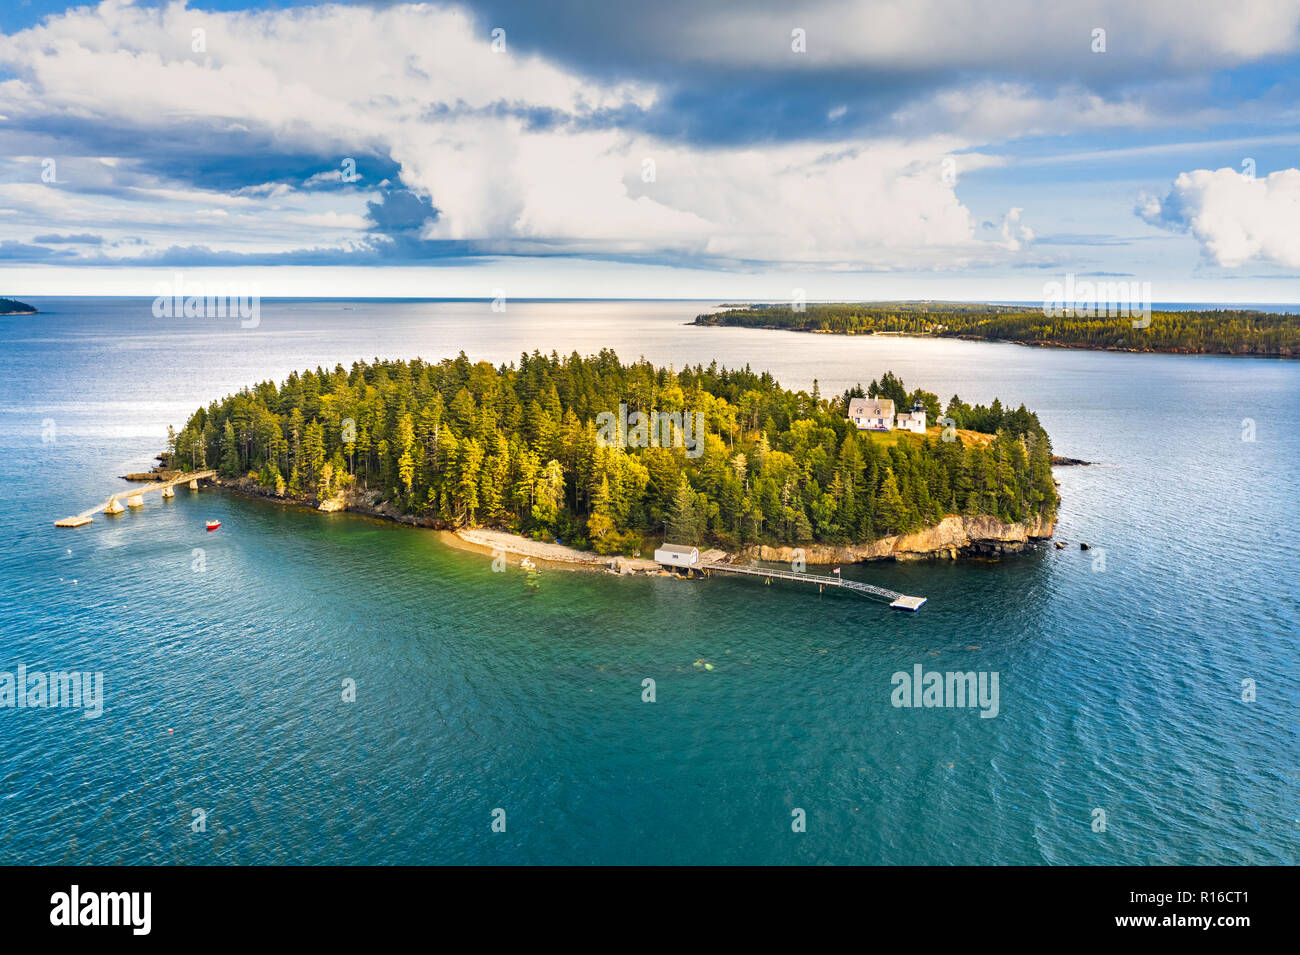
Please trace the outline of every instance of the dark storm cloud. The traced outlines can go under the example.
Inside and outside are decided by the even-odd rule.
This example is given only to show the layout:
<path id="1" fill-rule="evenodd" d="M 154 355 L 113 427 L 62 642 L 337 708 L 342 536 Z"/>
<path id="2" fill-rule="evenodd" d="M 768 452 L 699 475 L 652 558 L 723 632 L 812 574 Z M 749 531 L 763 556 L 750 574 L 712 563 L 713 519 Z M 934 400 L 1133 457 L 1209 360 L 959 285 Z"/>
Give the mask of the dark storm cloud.
<path id="1" fill-rule="evenodd" d="M 11 118 L 0 129 L 0 147 L 9 154 L 22 153 L 59 157 L 112 156 L 131 161 L 135 170 L 163 179 L 182 181 L 202 190 L 227 191 L 268 183 L 282 183 L 298 187 L 311 177 L 339 170 L 344 159 L 353 158 L 360 179 L 355 185 L 372 186 L 386 178 L 395 179 L 400 170 L 389 156 L 362 145 L 340 143 L 329 153 L 317 147 L 287 147 L 266 130 L 235 127 L 222 128 L 212 122 L 180 121 L 160 127 L 152 123 L 146 135 L 130 123 L 104 122 L 102 118 L 54 115 Z M 103 186 L 93 190 L 105 194 L 122 194 L 127 190 Z M 317 181 L 316 188 L 337 188 L 345 183 Z M 74 179 L 67 184 L 74 189 L 80 184 Z"/>
<path id="2" fill-rule="evenodd" d="M 0 242 L 0 261 L 25 262 L 45 262 L 69 260 L 78 261 L 78 257 L 72 250 L 62 249 L 51 249 L 44 246 L 30 244 L 17 241 L 5 240 Z"/>
<path id="3" fill-rule="evenodd" d="M 1030 91 L 1046 95 L 1058 85 L 1076 83 L 1103 94 L 1163 71 L 1164 66 L 1149 59 L 1111 57 L 1101 70 L 1095 58 L 1066 63 L 1046 53 L 1001 59 L 974 52 L 963 63 L 889 62 L 832 63 L 817 60 L 815 34 L 808 55 L 790 56 L 788 30 L 825 12 L 826 4 L 792 4 L 778 0 L 659 0 L 652 4 L 629 4 L 596 0 L 554 0 L 545 4 L 521 0 L 465 0 L 460 5 L 472 12 L 485 36 L 497 26 L 506 30 L 511 51 L 540 55 L 591 78 L 607 82 L 638 81 L 654 84 L 661 94 L 653 109 L 583 117 L 584 125 L 615 124 L 628 129 L 705 146 L 808 140 L 832 140 L 897 131 L 889 126 L 897 112 L 941 90 L 981 82 L 1020 82 Z M 714 30 L 717 49 L 755 42 L 730 37 L 729 22 L 739 25 L 768 14 L 784 31 L 743 61 L 713 62 L 698 52 Z M 370 6 L 394 6 L 390 0 L 375 0 Z M 538 115 L 538 124 L 556 119 Z"/>
<path id="4" fill-rule="evenodd" d="M 687 30 L 694 30 L 703 9 L 699 3 L 674 0 L 638 5 L 567 0 L 542 5 L 514 0 L 483 0 L 462 4 L 474 13 L 483 29 L 505 27 L 512 51 L 538 54 L 589 77 L 609 82 L 631 80 L 652 83 L 662 92 L 653 109 L 600 110 L 577 118 L 544 110 L 523 111 L 533 129 L 565 124 L 578 128 L 613 126 L 704 146 L 814 139 L 836 140 L 881 129 L 892 113 L 912 100 L 953 80 L 957 71 L 883 69 L 866 67 L 810 68 L 808 62 L 787 57 L 761 58 L 742 66 L 702 63 L 679 56 Z M 753 16 L 756 11 L 790 12 L 788 4 L 763 1 L 709 4 L 708 13 L 719 14 L 733 8 L 737 17 Z M 521 115 L 513 104 L 501 104 L 493 109 L 500 114 Z M 830 119 L 830 112 L 845 107 L 842 117 Z M 380 0 L 373 6 L 393 6 L 386 0 Z M 436 112 L 455 112 L 441 106 Z"/>
<path id="5" fill-rule="evenodd" d="M 383 193 L 379 202 L 367 201 L 367 216 L 372 224 L 372 230 L 389 235 L 417 231 L 428 221 L 436 220 L 439 214 L 428 198 L 406 189 L 392 189 Z"/>

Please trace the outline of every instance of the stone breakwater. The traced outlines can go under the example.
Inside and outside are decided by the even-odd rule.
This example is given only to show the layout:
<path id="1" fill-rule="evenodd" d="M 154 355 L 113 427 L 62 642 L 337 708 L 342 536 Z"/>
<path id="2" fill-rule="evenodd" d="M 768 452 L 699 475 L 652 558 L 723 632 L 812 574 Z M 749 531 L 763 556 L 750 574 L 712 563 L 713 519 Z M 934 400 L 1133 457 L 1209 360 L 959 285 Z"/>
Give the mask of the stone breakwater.
<path id="1" fill-rule="evenodd" d="M 797 558 L 796 550 L 802 550 L 806 564 L 834 564 L 884 560 L 955 559 L 959 557 L 979 556 L 994 557 L 1020 553 L 1032 540 L 1045 540 L 1052 536 L 1054 526 L 1052 522 L 1036 518 L 1029 522 L 1005 523 L 988 516 L 968 517 L 950 515 L 936 525 L 914 533 L 888 536 L 869 543 L 841 545 L 808 544 L 800 548 L 784 546 L 757 545 L 746 548 L 742 553 L 745 557 L 765 561 L 788 563 Z"/>

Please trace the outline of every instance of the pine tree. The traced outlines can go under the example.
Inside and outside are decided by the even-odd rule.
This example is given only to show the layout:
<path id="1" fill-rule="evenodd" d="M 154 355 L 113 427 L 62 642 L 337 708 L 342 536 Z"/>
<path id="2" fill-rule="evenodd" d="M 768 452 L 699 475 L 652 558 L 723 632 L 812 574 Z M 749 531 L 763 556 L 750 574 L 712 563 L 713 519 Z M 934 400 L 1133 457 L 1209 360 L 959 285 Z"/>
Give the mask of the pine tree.
<path id="1" fill-rule="evenodd" d="M 697 497 L 684 473 L 677 487 L 666 523 L 667 536 L 672 542 L 695 544 L 700 543 L 704 530 L 704 521 Z"/>
<path id="2" fill-rule="evenodd" d="M 902 528 L 906 518 L 906 506 L 899 489 L 897 481 L 892 469 L 887 467 L 877 498 L 875 513 L 877 529 L 883 534 L 899 532 Z"/>
<path id="3" fill-rule="evenodd" d="M 591 515 L 588 520 L 587 532 L 597 551 L 601 553 L 608 552 L 604 547 L 609 537 L 616 537 L 616 523 L 613 510 L 613 497 L 609 486 L 608 475 L 602 475 L 600 485 L 593 497 Z"/>
<path id="4" fill-rule="evenodd" d="M 237 476 L 241 471 L 238 449 L 238 444 L 232 422 L 228 418 L 222 428 L 220 470 L 221 476 L 230 477 Z"/>
<path id="5" fill-rule="evenodd" d="M 563 471 L 558 461 L 552 459 L 546 465 L 536 483 L 533 496 L 534 500 L 531 510 L 533 520 L 544 529 L 553 530 L 558 522 L 565 491 L 565 483 Z"/>

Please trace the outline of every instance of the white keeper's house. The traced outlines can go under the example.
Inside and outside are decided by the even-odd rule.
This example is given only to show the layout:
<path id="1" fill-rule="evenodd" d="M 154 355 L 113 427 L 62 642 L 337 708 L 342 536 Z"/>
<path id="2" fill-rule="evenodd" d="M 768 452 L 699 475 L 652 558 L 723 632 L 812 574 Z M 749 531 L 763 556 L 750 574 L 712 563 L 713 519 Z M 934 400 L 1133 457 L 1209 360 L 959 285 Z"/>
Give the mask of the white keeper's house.
<path id="1" fill-rule="evenodd" d="M 896 415 L 893 399 L 884 398 L 851 398 L 849 403 L 848 417 L 859 430 L 880 431 L 890 431 L 896 428 L 922 434 L 926 431 L 926 413 L 920 401 L 915 402 L 911 411 Z"/>

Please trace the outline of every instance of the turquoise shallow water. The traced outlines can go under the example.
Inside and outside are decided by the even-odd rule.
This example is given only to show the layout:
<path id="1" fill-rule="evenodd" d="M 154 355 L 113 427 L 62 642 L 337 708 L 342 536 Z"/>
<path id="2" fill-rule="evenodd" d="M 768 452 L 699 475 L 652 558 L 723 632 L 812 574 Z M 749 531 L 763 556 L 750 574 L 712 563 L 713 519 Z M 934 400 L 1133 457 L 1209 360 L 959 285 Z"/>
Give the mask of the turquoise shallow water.
<path id="1" fill-rule="evenodd" d="M 41 299 L 38 319 L 8 319 L 0 409 L 0 668 L 102 670 L 107 704 L 97 720 L 72 710 L 0 709 L 0 863 L 467 863 L 1294 863 L 1300 828 L 1296 595 L 1300 363 L 1042 350 L 984 343 L 816 336 L 683 326 L 709 303 L 511 303 L 503 316 L 482 303 L 264 302 L 258 329 L 218 320 L 158 321 L 145 300 Z M 376 356 L 513 360 L 524 349 L 592 352 L 606 346 L 667 365 L 717 361 L 772 370 L 785 385 L 835 391 L 890 370 L 945 397 L 1023 402 L 1039 412 L 1060 453 L 1099 462 L 1058 472 L 1064 499 L 1059 536 L 1072 544 L 1001 563 L 878 564 L 848 569 L 857 578 L 930 598 L 920 614 L 903 614 L 854 597 L 737 580 L 633 579 L 545 570 L 535 591 L 517 570 L 494 575 L 486 558 L 447 547 L 429 532 L 201 492 L 67 532 L 51 525 L 116 489 L 115 475 L 142 468 L 198 403 L 296 368 Z M 899 709 L 890 705 L 892 673 L 924 668 L 999 673 L 999 715 L 982 720 L 975 709 Z M 190 831 L 193 809 L 208 810 L 207 832 Z M 807 832 L 791 832 L 792 809 L 806 810 Z M 643 679 L 655 679 L 657 703 L 641 702 Z M 356 680 L 356 703 L 340 700 L 343 679 Z M 493 809 L 506 810 L 506 832 L 491 832 Z M 1240 699 L 1245 678 L 1257 681 L 1256 702 Z M 1242 419 L 1254 420 L 1256 441 L 1242 442 Z M 1106 810 L 1106 832 L 1091 829 L 1097 808 Z"/>

